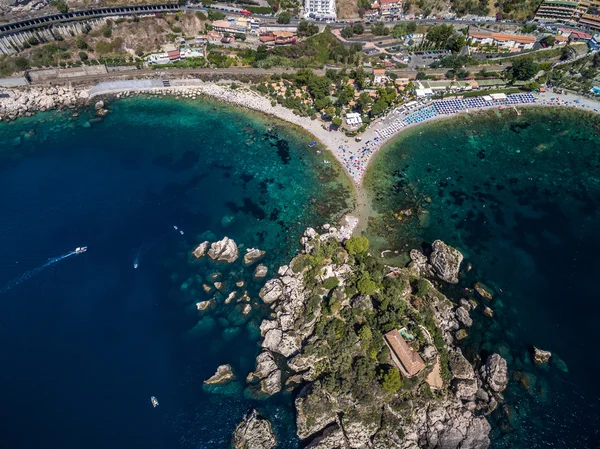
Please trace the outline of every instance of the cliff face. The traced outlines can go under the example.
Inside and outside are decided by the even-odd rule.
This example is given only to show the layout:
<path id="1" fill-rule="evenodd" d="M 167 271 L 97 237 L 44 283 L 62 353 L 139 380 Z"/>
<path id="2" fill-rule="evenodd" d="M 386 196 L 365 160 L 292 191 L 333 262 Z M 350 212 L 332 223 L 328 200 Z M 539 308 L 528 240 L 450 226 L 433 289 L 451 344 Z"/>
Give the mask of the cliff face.
<path id="1" fill-rule="evenodd" d="M 433 448 L 480 449 L 489 447 L 490 425 L 482 414 L 491 411 L 502 399 L 500 393 L 506 384 L 506 363 L 495 353 L 478 373 L 454 345 L 455 336 L 469 320 L 470 302 L 458 307 L 435 288 L 435 282 L 457 282 L 462 255 L 456 250 L 437 240 L 429 258 L 415 251 L 410 254 L 414 262 L 407 268 L 384 267 L 368 253 L 368 240 L 351 239 L 343 245 L 337 241 L 335 228 L 321 235 L 309 228 L 302 239 L 303 252 L 288 265 L 280 267 L 277 277 L 268 281 L 260 293 L 262 300 L 271 306 L 272 314 L 261 325 L 263 351 L 257 358 L 257 370 L 248 377 L 250 382 L 260 382 L 262 392 L 272 394 L 283 388 L 298 390 L 295 402 L 297 434 L 311 448 L 356 448 L 401 449 Z M 423 360 L 426 368 L 410 378 L 392 357 L 383 335 L 394 330 L 398 330 L 409 347 L 406 351 Z"/>

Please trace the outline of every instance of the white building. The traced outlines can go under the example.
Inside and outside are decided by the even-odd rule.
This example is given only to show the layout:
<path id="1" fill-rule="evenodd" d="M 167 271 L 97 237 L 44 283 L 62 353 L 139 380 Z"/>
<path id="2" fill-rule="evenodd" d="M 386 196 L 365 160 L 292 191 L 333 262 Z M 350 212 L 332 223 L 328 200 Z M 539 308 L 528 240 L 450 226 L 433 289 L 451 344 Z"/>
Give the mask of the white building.
<path id="1" fill-rule="evenodd" d="M 171 62 L 171 61 L 167 52 L 162 52 L 164 53 L 156 53 L 148 55 L 145 59 L 149 65 L 158 65 L 167 64 Z"/>
<path id="2" fill-rule="evenodd" d="M 346 122 L 349 126 L 353 127 L 357 127 L 361 125 L 362 125 L 362 119 L 360 114 L 358 113 L 347 113 L 345 119 L 346 117 Z"/>
<path id="3" fill-rule="evenodd" d="M 336 21 L 336 9 L 335 0 L 305 0 L 304 6 L 305 12 L 305 16 L 316 19 L 322 19 Z"/>

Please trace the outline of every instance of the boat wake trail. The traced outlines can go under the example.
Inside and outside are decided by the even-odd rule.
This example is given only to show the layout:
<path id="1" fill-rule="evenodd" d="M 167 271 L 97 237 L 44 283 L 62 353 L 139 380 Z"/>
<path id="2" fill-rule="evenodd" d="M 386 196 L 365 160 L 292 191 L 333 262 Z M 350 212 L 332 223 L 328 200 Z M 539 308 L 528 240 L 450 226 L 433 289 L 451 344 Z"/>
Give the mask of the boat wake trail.
<path id="1" fill-rule="evenodd" d="M 47 268 L 67 258 L 80 253 L 85 252 L 78 248 L 77 249 L 69 252 L 63 255 L 53 258 L 49 259 L 45 264 L 41 266 L 28 271 L 19 276 L 11 281 L 5 286 L 0 290 L 0 294 L 6 293 L 8 291 L 22 283 L 28 280 L 42 271 Z"/>

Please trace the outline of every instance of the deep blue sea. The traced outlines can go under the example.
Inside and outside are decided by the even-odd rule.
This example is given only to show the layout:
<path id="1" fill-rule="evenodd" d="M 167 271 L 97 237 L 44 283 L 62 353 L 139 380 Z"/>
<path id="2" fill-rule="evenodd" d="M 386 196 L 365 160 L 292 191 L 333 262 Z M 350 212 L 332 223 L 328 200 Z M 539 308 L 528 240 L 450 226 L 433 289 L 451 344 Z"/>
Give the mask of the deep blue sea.
<path id="1" fill-rule="evenodd" d="M 413 129 L 383 149 L 367 175 L 376 215 L 369 223 L 369 234 L 379 247 L 403 250 L 429 244 L 437 238 L 461 249 L 473 269 L 463 277 L 459 286 L 446 292 L 453 298 L 474 297 L 472 286 L 477 279 L 493 289 L 495 296 L 487 305 L 496 312 L 493 319 L 483 316 L 481 305 L 473 315 L 476 323 L 462 345 L 471 361 L 484 360 L 490 352 L 498 352 L 508 360 L 510 383 L 504 394 L 506 401 L 489 418 L 493 425 L 493 448 L 545 448 L 572 449 L 600 447 L 600 396 L 598 385 L 600 335 L 598 323 L 600 306 L 600 116 L 593 114 L 551 108 L 525 109 L 519 118 L 512 111 L 494 112 L 448 120 Z M 549 366 L 539 367 L 532 363 L 532 346 L 553 352 Z M 410 217 L 398 212 L 407 209 L 413 212 Z"/>
<path id="2" fill-rule="evenodd" d="M 247 410 L 255 405 L 274 421 L 284 448 L 296 446 L 288 396 L 281 395 L 274 401 L 255 400 L 243 392 L 246 376 L 254 367 L 260 321 L 266 312 L 256 294 L 263 282 L 253 280 L 253 272 L 239 261 L 230 265 L 193 260 L 189 253 L 204 239 L 212 241 L 228 236 L 238 243 L 242 255 L 249 246 L 268 251 L 264 262 L 272 273 L 299 248 L 298 239 L 306 226 L 334 222 L 350 205 L 350 189 L 333 164 L 323 164 L 323 156 L 307 148 L 308 137 L 266 118 L 254 117 L 216 103 L 135 98 L 113 103 L 108 117 L 99 121 L 90 110 L 73 119 L 72 112 L 45 113 L 0 126 L 0 351 L 3 414 L 0 423 L 0 447 L 13 449 L 50 448 L 64 449 L 149 448 L 227 448 L 234 429 Z M 247 292 L 254 310 L 245 318 L 235 303 L 198 313 L 195 303 L 212 297 L 202 287 L 218 272 L 228 291 Z M 222 363 L 231 363 L 239 381 L 218 392 L 205 392 L 202 384 Z M 88 252 L 51 261 L 85 244 Z M 153 409 L 149 397 L 156 396 L 160 405 Z"/>

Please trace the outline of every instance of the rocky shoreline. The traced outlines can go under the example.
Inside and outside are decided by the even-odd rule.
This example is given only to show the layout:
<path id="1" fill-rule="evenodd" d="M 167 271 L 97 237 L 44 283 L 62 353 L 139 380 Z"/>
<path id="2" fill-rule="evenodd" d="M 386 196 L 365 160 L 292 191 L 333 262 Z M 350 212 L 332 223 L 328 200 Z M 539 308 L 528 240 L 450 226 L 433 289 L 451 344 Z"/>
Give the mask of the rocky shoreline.
<path id="1" fill-rule="evenodd" d="M 393 291 L 405 308 L 403 314 L 415 320 L 403 328 L 413 333 L 420 325 L 430 336 L 409 343 L 427 361 L 424 374 L 404 381 L 404 386 L 394 390 L 387 389 L 384 375 L 383 390 L 374 373 L 359 374 L 370 380 L 359 388 L 335 386 L 335 382 L 356 374 L 342 374 L 343 367 L 334 369 L 330 365 L 337 356 L 331 345 L 330 325 L 337 326 L 337 333 L 344 333 L 341 322 L 353 321 L 352 316 L 375 316 L 386 300 L 385 293 L 380 291 L 367 295 L 352 290 L 358 272 L 371 255 L 354 253 L 349 244 L 339 245 L 336 228 L 329 227 L 320 235 L 312 228 L 307 229 L 301 241 L 304 250 L 288 264 L 279 268 L 277 276 L 267 282 L 260 292 L 263 302 L 271 306 L 272 314 L 261 323 L 262 349 L 256 360 L 256 370 L 248 376 L 247 383 L 257 385 L 263 395 L 272 395 L 284 390 L 295 392 L 297 435 L 308 447 L 316 449 L 355 448 L 399 449 L 440 448 L 480 449 L 489 447 L 490 425 L 485 417 L 503 402 L 502 392 L 508 383 L 507 362 L 498 354 L 491 354 L 483 364 L 474 367 L 463 355 L 454 336 L 457 330 L 467 327 L 469 311 L 478 305 L 463 299 L 456 305 L 437 290 L 434 284 L 455 281 L 463 258 L 461 252 L 437 240 L 429 257 L 415 249 L 410 253 L 413 260 L 407 268 L 383 267 L 385 275 L 381 289 L 404 285 L 404 291 Z M 350 366 L 363 357 L 361 351 L 355 349 L 368 339 L 375 341 L 380 330 L 376 324 L 369 324 L 372 330 L 353 333 L 354 322 L 345 332 L 344 339 L 356 339 L 344 350 L 353 352 Z M 448 373 L 445 385 L 433 394 L 424 379 L 442 355 Z M 375 361 L 369 364 L 376 370 L 391 370 L 393 364 L 385 345 L 381 345 Z M 415 324 L 431 310 L 433 321 Z M 316 268 L 309 265 L 316 258 L 324 258 Z M 365 327 L 376 318 L 357 320 Z M 332 385 L 330 371 L 338 371 Z M 386 284 L 385 278 L 393 278 L 395 282 Z M 367 388 L 375 390 L 372 397 Z M 442 341 L 435 341 L 439 333 Z M 359 384 L 363 379 L 354 378 Z"/>

